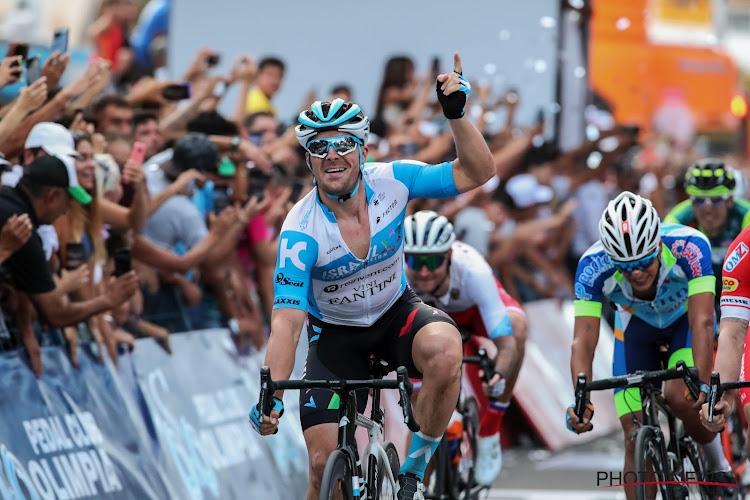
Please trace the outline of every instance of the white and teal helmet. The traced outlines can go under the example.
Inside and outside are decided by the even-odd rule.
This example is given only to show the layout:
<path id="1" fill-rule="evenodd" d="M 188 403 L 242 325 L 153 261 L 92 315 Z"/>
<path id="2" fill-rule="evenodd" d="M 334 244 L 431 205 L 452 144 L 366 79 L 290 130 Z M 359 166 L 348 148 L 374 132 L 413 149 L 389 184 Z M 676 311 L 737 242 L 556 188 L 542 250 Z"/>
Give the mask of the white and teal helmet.
<path id="1" fill-rule="evenodd" d="M 310 108 L 301 112 L 298 118 L 299 123 L 295 129 L 296 136 L 303 149 L 320 132 L 334 130 L 351 135 L 359 139 L 363 145 L 367 144 L 370 126 L 369 119 L 363 113 L 358 105 L 350 102 L 346 102 L 342 99 L 336 99 L 331 102 L 317 101 L 312 104 Z"/>

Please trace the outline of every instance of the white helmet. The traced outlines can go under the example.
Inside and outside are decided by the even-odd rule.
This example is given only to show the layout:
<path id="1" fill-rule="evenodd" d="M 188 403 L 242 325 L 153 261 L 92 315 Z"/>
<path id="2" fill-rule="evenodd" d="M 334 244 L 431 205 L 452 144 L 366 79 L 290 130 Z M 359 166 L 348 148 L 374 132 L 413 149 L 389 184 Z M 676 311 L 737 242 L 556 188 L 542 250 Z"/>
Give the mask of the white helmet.
<path id="1" fill-rule="evenodd" d="M 296 136 L 302 148 L 307 148 L 308 143 L 321 131 L 336 130 L 356 137 L 366 146 L 369 132 L 369 119 L 363 113 L 358 105 L 339 98 L 331 102 L 315 101 L 310 108 L 301 112 L 298 118 L 299 124 L 295 129 Z"/>
<path id="2" fill-rule="evenodd" d="M 447 252 L 456 238 L 452 225 L 447 218 L 432 211 L 424 210 L 415 213 L 405 219 L 404 228 L 404 252 L 416 254 L 434 254 Z"/>
<path id="3" fill-rule="evenodd" d="M 661 241 L 660 232 L 660 220 L 656 210 L 652 205 L 650 201 L 625 190 L 610 202 L 601 217 L 599 224 L 600 239 L 607 255 L 613 260 L 621 262 L 635 261 L 653 254 L 659 247 Z"/>

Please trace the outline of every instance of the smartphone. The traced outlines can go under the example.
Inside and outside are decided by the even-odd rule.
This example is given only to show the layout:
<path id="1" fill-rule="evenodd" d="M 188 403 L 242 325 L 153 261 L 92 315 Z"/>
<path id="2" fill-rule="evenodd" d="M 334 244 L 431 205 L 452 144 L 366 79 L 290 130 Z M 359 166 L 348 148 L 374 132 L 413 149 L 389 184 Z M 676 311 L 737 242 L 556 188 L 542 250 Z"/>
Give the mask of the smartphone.
<path id="1" fill-rule="evenodd" d="M 66 257 L 65 266 L 66 270 L 74 270 L 84 264 L 85 258 L 85 249 L 83 243 L 75 242 L 70 242 L 66 244 Z"/>
<path id="2" fill-rule="evenodd" d="M 34 56 L 26 60 L 26 67 L 27 85 L 31 85 L 42 76 L 42 72 L 40 60 L 38 56 Z"/>
<path id="3" fill-rule="evenodd" d="M 17 56 L 21 56 L 22 58 L 18 65 L 21 66 L 25 61 L 28 55 L 29 47 L 28 43 L 17 42 L 13 42 L 9 44 L 7 52 L 5 57 Z"/>
<path id="4" fill-rule="evenodd" d="M 206 64 L 210 67 L 216 66 L 220 61 L 220 56 L 218 55 L 210 55 L 205 58 L 205 60 Z"/>
<path id="5" fill-rule="evenodd" d="M 546 122 L 545 121 L 545 112 L 543 108 L 539 108 L 537 111 L 536 116 L 536 122 L 537 124 Z"/>
<path id="6" fill-rule="evenodd" d="M 219 214 L 228 207 L 232 204 L 231 199 L 232 191 L 229 186 L 214 185 L 212 194 L 213 212 L 217 215 Z"/>
<path id="7" fill-rule="evenodd" d="M 52 52 L 58 51 L 61 53 L 67 52 L 68 48 L 68 42 L 69 28 L 64 28 L 59 30 L 55 31 L 51 47 Z"/>
<path id="8" fill-rule="evenodd" d="M 120 276 L 128 273 L 131 269 L 131 253 L 130 249 L 124 248 L 115 251 L 114 256 L 114 261 L 115 265 L 114 276 Z"/>
<path id="9" fill-rule="evenodd" d="M 436 75 L 440 74 L 440 61 L 439 57 L 435 56 L 434 58 L 433 56 L 431 68 L 433 74 Z"/>
<path id="10" fill-rule="evenodd" d="M 178 101 L 188 99 L 191 97 L 191 91 L 189 82 L 185 82 L 178 84 L 172 84 L 167 86 L 163 88 L 162 92 L 162 96 L 166 99 L 172 101 Z"/>
<path id="11" fill-rule="evenodd" d="M 137 141 L 133 142 L 133 146 L 130 157 L 130 160 L 140 164 L 144 162 L 145 158 L 146 146 L 144 143 Z"/>
<path id="12" fill-rule="evenodd" d="M 219 98 L 223 97 L 228 87 L 225 81 L 218 81 L 215 85 L 213 91 L 213 96 Z"/>

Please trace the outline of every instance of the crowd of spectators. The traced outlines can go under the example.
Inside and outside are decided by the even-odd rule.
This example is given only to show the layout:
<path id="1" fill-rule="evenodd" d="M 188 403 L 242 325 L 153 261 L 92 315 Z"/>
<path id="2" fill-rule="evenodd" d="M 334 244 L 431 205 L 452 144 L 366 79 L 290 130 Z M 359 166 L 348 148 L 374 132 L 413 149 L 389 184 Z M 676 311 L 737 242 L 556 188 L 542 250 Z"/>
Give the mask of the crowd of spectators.
<path id="1" fill-rule="evenodd" d="M 170 351 L 169 334 L 190 330 L 219 327 L 229 328 L 241 350 L 260 349 L 266 341 L 272 301 L 278 231 L 291 205 L 314 187 L 293 129 L 295 117 L 280 117 L 273 100 L 284 82 L 285 62 L 276 56 L 238 56 L 225 76 L 214 69 L 222 54 L 202 48 L 178 80 L 165 78 L 165 38 L 159 28 L 165 0 L 151 0 L 145 26 L 136 23 L 138 13 L 130 0 L 104 0 L 100 15 L 87 34 L 96 51 L 82 76 L 65 85 L 60 84 L 69 62 L 68 54 L 55 52 L 43 63 L 42 78 L 24 88 L 0 110 L 0 165 L 3 169 L 0 196 L 0 303 L 3 313 L 0 346 L 7 349 L 25 348 L 35 375 L 41 376 L 40 344 L 65 343 L 76 366 L 78 343 L 94 340 L 116 364 L 119 349 L 134 349 L 136 337 L 151 336 Z M 582 253 L 598 239 L 597 220 L 608 201 L 622 189 L 634 190 L 651 198 L 662 214 L 682 198 L 680 176 L 698 153 L 661 135 L 646 136 L 635 128 L 612 123 L 592 125 L 587 143 L 573 151 L 560 152 L 544 135 L 550 131 L 542 116 L 531 127 L 518 127 L 515 116 L 524 91 L 511 89 L 496 96 L 488 86 L 475 85 L 468 110 L 493 151 L 497 174 L 487 185 L 449 200 L 413 200 L 408 210 L 434 209 L 452 220 L 460 238 L 484 254 L 508 292 L 521 302 L 547 298 L 572 299 L 575 266 Z M 456 158 L 451 133 L 435 97 L 436 61 L 421 75 L 410 57 L 398 56 L 386 61 L 375 109 L 364 111 L 373 119 L 368 161 L 407 159 L 436 163 Z M 17 56 L 0 61 L 0 88 L 25 79 Z M 357 99 L 349 85 L 337 84 L 327 94 L 301 97 L 300 108 L 308 107 L 312 100 Z M 230 86 L 239 88 L 229 117 L 216 110 Z M 140 35 L 141 45 L 127 42 Z"/>

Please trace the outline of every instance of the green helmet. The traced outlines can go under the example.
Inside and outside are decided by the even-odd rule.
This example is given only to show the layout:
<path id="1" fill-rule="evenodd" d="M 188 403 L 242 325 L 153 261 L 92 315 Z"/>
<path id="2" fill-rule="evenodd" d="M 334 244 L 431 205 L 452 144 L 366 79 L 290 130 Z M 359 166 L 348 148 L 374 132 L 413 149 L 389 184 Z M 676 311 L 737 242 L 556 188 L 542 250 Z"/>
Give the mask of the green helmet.
<path id="1" fill-rule="evenodd" d="M 736 186 L 736 180 L 732 169 L 724 164 L 722 161 L 714 158 L 710 158 L 699 161 L 689 168 L 685 176 L 685 187 L 686 193 L 690 196 L 718 196 L 731 195 Z"/>

